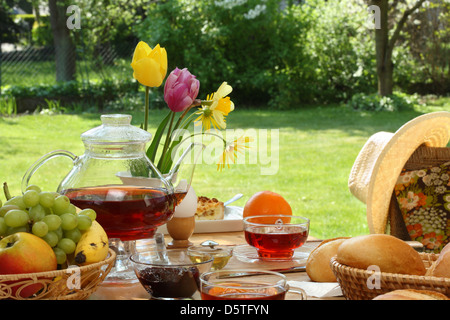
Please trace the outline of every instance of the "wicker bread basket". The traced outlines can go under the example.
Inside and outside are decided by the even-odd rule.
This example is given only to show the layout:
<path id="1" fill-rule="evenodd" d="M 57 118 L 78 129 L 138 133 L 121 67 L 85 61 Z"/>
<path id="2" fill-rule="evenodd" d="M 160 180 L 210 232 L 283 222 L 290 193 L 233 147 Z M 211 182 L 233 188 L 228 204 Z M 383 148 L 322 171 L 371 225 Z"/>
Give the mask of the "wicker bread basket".
<path id="1" fill-rule="evenodd" d="M 104 279 L 113 267 L 116 256 L 115 252 L 109 248 L 109 253 L 106 259 L 100 262 L 80 267 L 76 269 L 65 269 L 46 272 L 22 274 L 18 274 L 0 275 L 0 300 L 4 299 L 23 300 L 21 292 L 30 286 L 40 284 L 40 289 L 37 293 L 30 297 L 26 298 L 36 300 L 40 299 L 57 300 L 82 300 L 88 298 L 91 294 L 95 292 L 98 286 Z"/>
<path id="2" fill-rule="evenodd" d="M 445 278 L 426 276 L 421 276 L 397 274 L 381 272 L 377 274 L 373 271 L 364 270 L 351 267 L 341 264 L 336 261 L 336 257 L 332 257 L 330 263 L 331 269 L 335 275 L 344 295 L 347 300 L 371 300 L 377 296 L 394 290 L 403 289 L 428 290 L 440 292 L 450 297 L 450 278 Z M 437 259 L 439 255 L 435 254 L 419 253 L 427 270 L 431 265 Z M 379 275 L 379 286 L 372 280 Z M 368 284 L 375 289 L 370 289 Z"/>

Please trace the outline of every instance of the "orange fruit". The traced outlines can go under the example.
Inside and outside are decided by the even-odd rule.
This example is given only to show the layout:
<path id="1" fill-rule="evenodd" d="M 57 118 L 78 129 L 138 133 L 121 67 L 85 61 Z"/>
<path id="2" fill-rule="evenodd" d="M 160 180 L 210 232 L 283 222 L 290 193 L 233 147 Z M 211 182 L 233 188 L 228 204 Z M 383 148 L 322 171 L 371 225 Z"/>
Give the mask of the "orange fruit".
<path id="1" fill-rule="evenodd" d="M 280 194 L 270 191 L 260 191 L 251 196 L 249 200 L 246 203 L 243 210 L 243 218 L 252 216 L 267 215 L 288 215 L 292 216 L 292 210 L 290 205 Z M 265 218 L 256 218 L 251 220 L 252 222 L 261 223 L 274 223 L 271 219 Z M 289 223 L 290 217 L 288 221 L 284 221 L 285 223 Z"/>

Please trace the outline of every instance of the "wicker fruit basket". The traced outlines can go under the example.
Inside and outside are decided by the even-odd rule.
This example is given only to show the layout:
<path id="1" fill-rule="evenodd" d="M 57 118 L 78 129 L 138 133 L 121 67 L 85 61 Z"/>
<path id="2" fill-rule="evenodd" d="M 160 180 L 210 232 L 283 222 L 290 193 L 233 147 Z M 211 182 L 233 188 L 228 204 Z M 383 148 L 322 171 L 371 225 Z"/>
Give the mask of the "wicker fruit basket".
<path id="1" fill-rule="evenodd" d="M 450 297 L 450 278 L 397 274 L 381 272 L 377 274 L 373 271 L 364 270 L 351 267 L 338 263 L 334 256 L 329 263 L 332 269 L 342 290 L 343 294 L 347 300 L 370 300 L 381 294 L 400 289 L 432 290 L 442 293 Z M 431 264 L 440 256 L 436 254 L 419 253 L 425 266 L 428 270 Z M 372 280 L 379 275 L 379 286 Z M 368 284 L 375 289 L 371 289 Z"/>
<path id="2" fill-rule="evenodd" d="M 91 294 L 95 292 L 98 286 L 104 279 L 110 271 L 115 262 L 116 254 L 112 249 L 109 249 L 109 253 L 106 259 L 100 262 L 75 268 L 71 268 L 46 272 L 21 274 L 0 275 L 0 300 L 5 299 L 21 300 L 25 299 L 30 300 L 39 300 L 43 299 L 54 300 L 80 300 L 87 299 Z M 38 292 L 29 297 L 24 297 L 29 290 L 35 291 L 37 285 Z"/>

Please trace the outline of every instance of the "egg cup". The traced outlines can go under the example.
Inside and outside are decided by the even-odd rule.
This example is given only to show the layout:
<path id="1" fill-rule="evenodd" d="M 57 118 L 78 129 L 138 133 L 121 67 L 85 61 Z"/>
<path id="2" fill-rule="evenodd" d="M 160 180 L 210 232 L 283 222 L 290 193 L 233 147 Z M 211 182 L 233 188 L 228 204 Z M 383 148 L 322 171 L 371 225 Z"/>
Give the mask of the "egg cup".
<path id="1" fill-rule="evenodd" d="M 193 245 L 193 243 L 189 241 L 190 236 L 193 234 L 195 226 L 195 216 L 191 216 L 187 217 L 174 217 L 166 224 L 169 235 L 172 237 L 172 241 L 166 246 L 169 248 L 187 248 Z"/>

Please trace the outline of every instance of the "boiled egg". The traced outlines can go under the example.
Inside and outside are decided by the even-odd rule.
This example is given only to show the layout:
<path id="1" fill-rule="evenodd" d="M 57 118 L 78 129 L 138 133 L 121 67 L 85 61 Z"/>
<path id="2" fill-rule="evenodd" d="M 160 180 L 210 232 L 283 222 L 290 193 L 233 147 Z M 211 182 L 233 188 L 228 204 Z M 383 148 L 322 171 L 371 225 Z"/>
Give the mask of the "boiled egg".
<path id="1" fill-rule="evenodd" d="M 173 217 L 179 217 L 177 218 L 185 217 L 189 217 L 194 216 L 197 209 L 197 200 L 198 202 L 197 196 L 193 188 L 191 187 L 190 187 L 185 197 L 178 206 L 175 207 L 175 209 Z"/>

